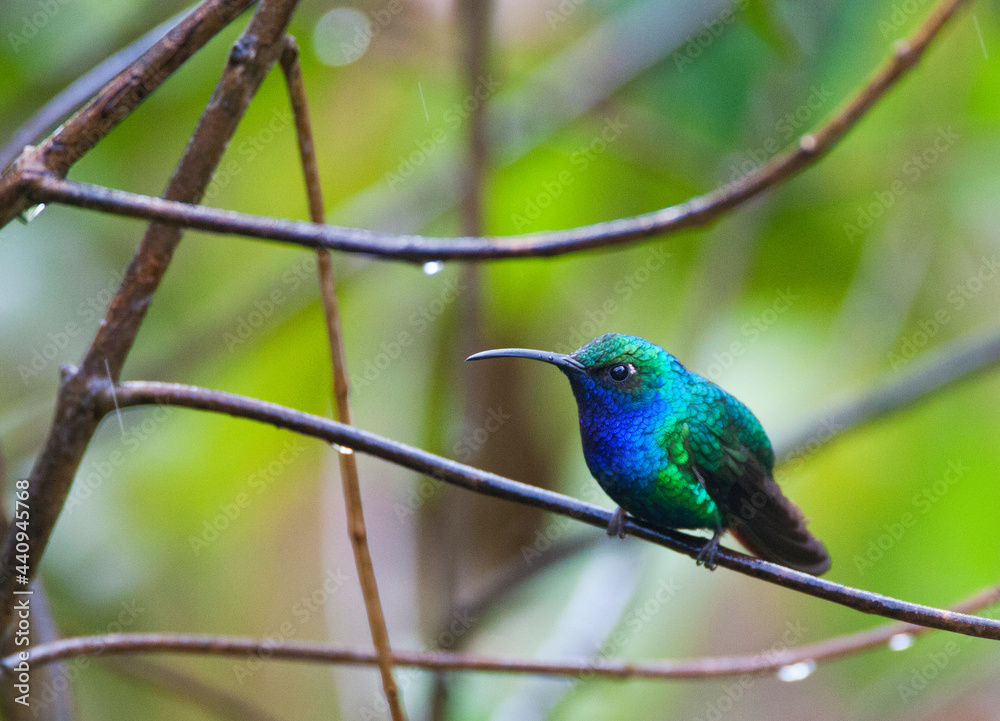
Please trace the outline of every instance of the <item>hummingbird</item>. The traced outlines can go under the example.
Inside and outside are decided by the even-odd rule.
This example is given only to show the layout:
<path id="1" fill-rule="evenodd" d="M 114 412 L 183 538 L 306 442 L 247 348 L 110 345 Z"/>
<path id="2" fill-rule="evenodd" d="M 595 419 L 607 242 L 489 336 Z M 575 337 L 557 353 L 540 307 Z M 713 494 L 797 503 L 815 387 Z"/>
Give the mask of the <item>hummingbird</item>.
<path id="1" fill-rule="evenodd" d="M 608 528 L 608 535 L 625 538 L 626 513 L 656 529 L 707 529 L 713 533 L 695 560 L 714 570 L 720 539 L 727 529 L 756 556 L 809 574 L 822 575 L 832 564 L 825 546 L 807 530 L 804 515 L 782 492 L 773 477 L 774 455 L 769 439 L 757 418 L 743 403 L 709 380 L 689 370 L 663 348 L 641 337 L 612 333 L 597 337 L 570 354 L 524 349 L 497 349 L 476 353 L 466 360 L 506 357 L 530 358 L 554 365 L 567 376 L 576 400 L 585 461 L 592 475 L 618 507 Z"/>

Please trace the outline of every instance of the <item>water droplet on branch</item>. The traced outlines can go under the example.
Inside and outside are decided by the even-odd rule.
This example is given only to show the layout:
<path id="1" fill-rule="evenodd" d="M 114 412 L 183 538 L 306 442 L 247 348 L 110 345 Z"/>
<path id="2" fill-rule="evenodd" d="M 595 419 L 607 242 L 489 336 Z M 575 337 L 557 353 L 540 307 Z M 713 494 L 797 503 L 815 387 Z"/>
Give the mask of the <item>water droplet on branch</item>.
<path id="1" fill-rule="evenodd" d="M 429 261 L 423 264 L 423 271 L 426 275 L 431 276 L 435 275 L 441 271 L 444 267 L 444 263 L 440 261 Z"/>
<path id="2" fill-rule="evenodd" d="M 355 452 L 353 449 L 337 444 L 333 444 L 333 446 L 340 454 L 345 455 L 351 455 Z"/>
<path id="3" fill-rule="evenodd" d="M 40 215 L 41 213 L 46 207 L 46 203 L 39 203 L 27 209 L 17 217 L 22 223 L 26 224 L 30 222 Z"/>
<path id="4" fill-rule="evenodd" d="M 811 675 L 816 670 L 816 662 L 811 660 L 804 661 L 784 666 L 778 669 L 776 673 L 777 678 L 784 682 L 794 682 L 803 680 Z"/>
<path id="5" fill-rule="evenodd" d="M 888 648 L 894 651 L 900 651 L 905 650 L 913 646 L 915 642 L 915 637 L 909 633 L 899 633 L 892 636 L 888 641 Z"/>

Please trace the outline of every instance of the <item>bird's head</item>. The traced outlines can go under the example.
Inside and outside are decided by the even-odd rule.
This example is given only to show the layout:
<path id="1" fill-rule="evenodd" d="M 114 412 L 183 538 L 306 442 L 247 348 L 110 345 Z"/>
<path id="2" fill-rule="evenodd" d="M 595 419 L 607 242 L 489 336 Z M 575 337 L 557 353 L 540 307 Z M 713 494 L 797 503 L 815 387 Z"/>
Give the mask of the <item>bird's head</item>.
<path id="1" fill-rule="evenodd" d="M 661 389 L 677 374 L 685 371 L 679 362 L 659 346 L 639 337 L 615 333 L 609 333 L 596 338 L 570 354 L 524 349 L 501 349 L 486 351 L 471 356 L 466 360 L 476 360 L 499 357 L 520 357 L 543 361 L 559 367 L 569 379 L 582 413 L 587 409 L 599 408 L 608 412 L 632 410 L 658 397 Z"/>

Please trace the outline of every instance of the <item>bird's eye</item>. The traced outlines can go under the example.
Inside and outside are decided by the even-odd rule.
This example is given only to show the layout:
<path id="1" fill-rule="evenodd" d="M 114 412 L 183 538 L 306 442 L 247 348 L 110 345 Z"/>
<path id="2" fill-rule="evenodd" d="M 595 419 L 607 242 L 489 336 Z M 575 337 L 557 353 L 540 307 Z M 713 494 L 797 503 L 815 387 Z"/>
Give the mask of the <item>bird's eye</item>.
<path id="1" fill-rule="evenodd" d="M 616 382 L 622 382 L 628 379 L 632 373 L 632 369 L 631 366 L 623 364 L 619 364 L 610 368 L 609 375 L 612 380 Z"/>

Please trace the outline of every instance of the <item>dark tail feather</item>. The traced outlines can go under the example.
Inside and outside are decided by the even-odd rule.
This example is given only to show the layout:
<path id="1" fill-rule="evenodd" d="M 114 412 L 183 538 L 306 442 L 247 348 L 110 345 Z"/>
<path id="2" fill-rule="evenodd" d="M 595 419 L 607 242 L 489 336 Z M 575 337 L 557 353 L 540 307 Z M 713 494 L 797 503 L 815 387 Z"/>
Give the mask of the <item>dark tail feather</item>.
<path id="1" fill-rule="evenodd" d="M 800 510 L 782 494 L 781 490 L 771 477 L 759 478 L 753 493 L 747 493 L 747 489 L 737 484 L 732 488 L 730 499 L 729 530 L 752 553 L 765 560 L 772 561 L 796 570 L 818 576 L 826 572 L 831 567 L 831 559 L 823 543 L 806 529 L 806 522 Z"/>

